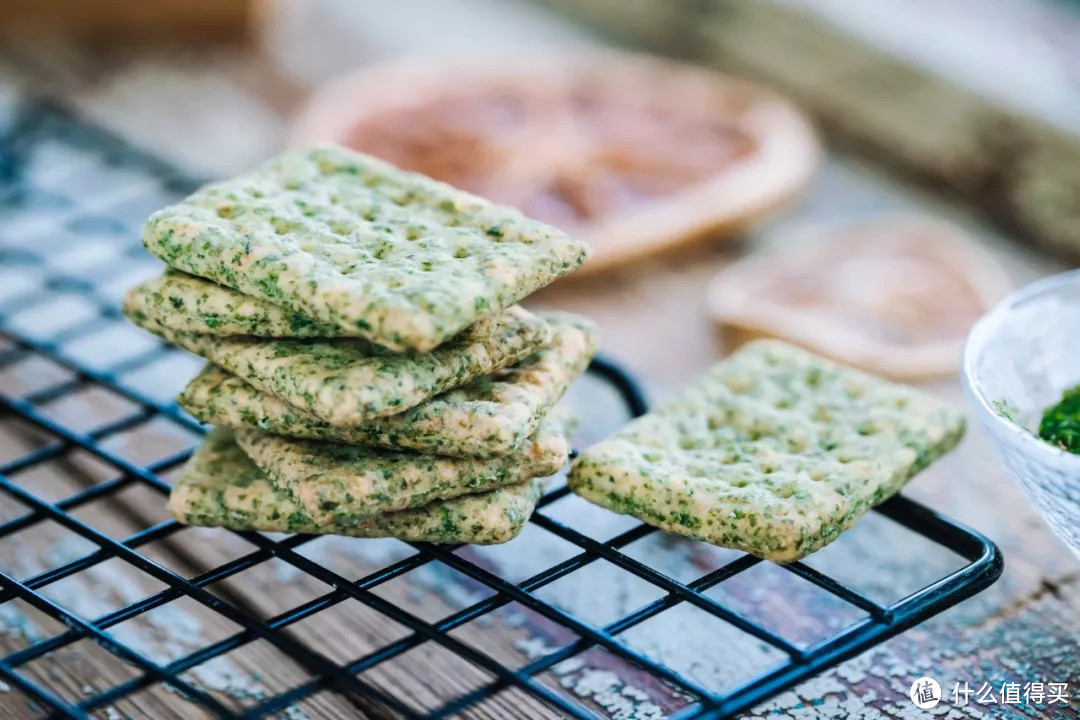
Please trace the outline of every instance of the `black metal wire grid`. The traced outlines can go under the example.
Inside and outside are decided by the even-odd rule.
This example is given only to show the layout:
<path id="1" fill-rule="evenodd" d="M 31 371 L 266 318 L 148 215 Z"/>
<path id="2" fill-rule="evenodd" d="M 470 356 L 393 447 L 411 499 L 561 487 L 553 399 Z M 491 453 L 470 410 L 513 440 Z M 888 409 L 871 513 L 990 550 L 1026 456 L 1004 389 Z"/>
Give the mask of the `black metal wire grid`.
<path id="1" fill-rule="evenodd" d="M 358 675 L 425 643 L 434 643 L 489 673 L 494 679 L 423 716 L 435 718 L 457 715 L 507 687 L 530 693 L 561 715 L 578 718 L 598 717 L 589 707 L 539 681 L 538 675 L 595 646 L 643 670 L 691 700 L 675 714 L 678 719 L 727 717 L 858 654 L 980 591 L 995 581 L 1003 568 L 998 550 L 988 539 L 902 496 L 877 508 L 880 514 L 966 559 L 964 566 L 892 604 L 882 604 L 800 562 L 783 568 L 865 613 L 862 619 L 807 647 L 801 647 L 704 593 L 763 562 L 745 555 L 688 583 L 680 582 L 620 551 L 656 530 L 641 524 L 602 543 L 550 517 L 542 509 L 569 493 L 564 486 L 544 496 L 531 522 L 578 548 L 576 555 L 513 584 L 445 547 L 416 542 L 413 555 L 358 579 L 348 579 L 297 552 L 311 536 L 291 536 L 277 541 L 258 533 L 238 533 L 257 549 L 194 577 L 185 577 L 141 554 L 138 550 L 183 528 L 173 521 L 162 522 L 117 540 L 78 519 L 72 511 L 137 484 L 165 496 L 170 488 L 160 475 L 185 461 L 187 451 L 142 466 L 104 447 L 107 438 L 159 417 L 198 433 L 203 429 L 170 402 L 158 400 L 125 384 L 123 375 L 178 351 L 161 344 L 122 361 L 93 367 L 64 351 L 72 342 L 121 322 L 116 297 L 102 292 L 100 281 L 49 268 L 49 254 L 72 249 L 49 246 L 63 216 L 68 240 L 73 226 L 111 224 L 121 253 L 112 263 L 112 279 L 143 253 L 136 231 L 148 208 L 128 203 L 127 214 L 80 202 L 76 190 L 44 192 L 33 184 L 42 163 L 79 161 L 88 169 L 121 170 L 127 180 L 148 177 L 165 196 L 179 196 L 194 187 L 194 180 L 103 131 L 51 107 L 26 103 L 14 113 L 0 149 L 0 266 L 29 274 L 44 272 L 41 283 L 26 291 L 0 292 L 0 331 L 9 341 L 0 354 L 0 370 L 33 355 L 50 359 L 73 372 L 70 377 L 21 397 L 0 393 L 0 416 L 16 417 L 46 433 L 50 441 L 0 466 L 0 493 L 26 506 L 27 513 L 0 524 L 0 541 L 39 522 L 51 521 L 96 545 L 97 550 L 23 580 L 0 572 L 0 606 L 17 598 L 67 626 L 65 631 L 0 657 L 0 678 L 59 717 L 85 717 L 148 686 L 164 682 L 217 717 L 266 717 L 328 687 L 359 694 L 401 717 L 419 717 L 416 710 Z M 629 646 L 619 634 L 680 604 L 693 605 L 781 652 L 785 660 L 760 675 L 722 693 L 703 686 Z M 186 671 L 259 639 L 270 643 L 307 669 L 309 680 L 240 711 L 225 705 L 211 693 L 180 676 Z M 239 625 L 237 633 L 161 665 L 116 639 L 110 628 L 185 596 Z M 596 626 L 538 598 L 536 590 L 602 559 L 662 590 L 663 596 L 604 626 Z M 411 630 L 410 635 L 346 663 L 336 662 L 278 631 L 352 598 Z M 514 670 L 456 638 L 449 632 L 513 602 L 572 632 L 579 638 Z M 18 668 L 87 637 L 142 673 L 74 703 L 34 683 Z M 38 591 L 99 563 L 117 559 L 164 583 L 165 589 L 88 621 Z M 275 558 L 331 586 L 333 590 L 265 620 L 211 594 L 207 587 Z M 494 594 L 436 622 L 422 620 L 374 593 L 372 589 L 436 560 L 491 590 Z M 12 480 L 13 476 L 80 448 L 115 469 L 116 477 L 52 502 Z M 76 431 L 43 412 L 40 406 L 87 387 L 104 387 L 134 403 L 139 409 L 126 417 L 86 431 Z M 54 333 L 11 325 L 20 312 L 51 300 L 59 292 L 75 294 L 92 315 Z M 647 410 L 638 386 L 615 364 L 598 358 L 589 370 L 616 388 L 632 415 Z M 100 192 L 104 180 L 82 184 Z M 5 221 L 19 216 L 16 232 Z M 33 222 L 24 222 L 29 207 Z"/>

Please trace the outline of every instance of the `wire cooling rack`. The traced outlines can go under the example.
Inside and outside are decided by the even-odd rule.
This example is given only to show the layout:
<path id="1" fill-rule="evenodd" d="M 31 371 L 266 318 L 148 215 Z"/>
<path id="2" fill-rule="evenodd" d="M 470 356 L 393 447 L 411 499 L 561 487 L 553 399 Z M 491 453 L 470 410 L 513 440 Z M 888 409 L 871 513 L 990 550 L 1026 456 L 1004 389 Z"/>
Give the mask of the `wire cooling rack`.
<path id="1" fill-rule="evenodd" d="M 297 552 L 310 536 L 269 537 L 256 533 L 239 533 L 256 549 L 217 567 L 188 578 L 140 553 L 140 548 L 167 539 L 182 528 L 168 519 L 118 539 L 77 518 L 78 509 L 139 485 L 165 498 L 169 485 L 160 475 L 184 462 L 187 450 L 148 464 L 136 463 L 107 448 L 108 438 L 157 418 L 200 433 L 202 429 L 171 402 L 125 384 L 126 374 L 178 352 L 157 342 L 117 361 L 82 357 L 67 351 L 82 338 L 122 325 L 117 296 L 135 275 L 152 273 L 138 239 L 138 226 L 148 212 L 190 190 L 196 181 L 105 132 L 54 108 L 26 103 L 11 115 L 0 154 L 0 371 L 28 358 L 46 358 L 69 370 L 69 377 L 24 394 L 0 394 L 0 415 L 30 425 L 47 439 L 40 446 L 6 459 L 0 467 L 0 496 L 25 506 L 26 511 L 0 524 L 0 547 L 18 532 L 49 521 L 98 549 L 23 579 L 0 573 L 0 605 L 20 601 L 67 627 L 0 657 L 0 680 L 24 694 L 50 717 L 97 717 L 110 705 L 154 684 L 166 684 L 208 714 L 223 717 L 259 717 L 277 714 L 314 693 L 330 690 L 360 696 L 393 717 L 457 717 L 499 692 L 514 688 L 538 699 L 554 715 L 581 718 L 600 717 L 596 707 L 537 678 L 560 663 L 597 647 L 651 677 L 683 700 L 672 714 L 680 719 L 730 716 L 872 647 L 989 586 L 999 576 L 1003 564 L 996 547 L 984 537 L 914 502 L 898 496 L 876 512 L 963 559 L 960 567 L 893 603 L 881 603 L 804 563 L 782 567 L 860 613 L 859 619 L 808 645 L 800 645 L 706 593 L 764 562 L 744 554 L 689 582 L 680 582 L 622 550 L 656 531 L 641 524 L 602 542 L 553 518 L 543 510 L 569 493 L 564 485 L 545 496 L 531 522 L 576 547 L 575 555 L 515 584 L 449 548 L 415 543 L 413 554 L 354 581 Z M 756 676 L 720 692 L 676 671 L 619 637 L 626 631 L 679 605 L 692 606 L 778 651 L 783 660 Z M 267 642 L 300 664 L 309 675 L 298 684 L 237 711 L 183 673 L 257 640 Z M 437 645 L 483 670 L 492 678 L 423 713 L 360 675 L 425 644 Z M 197 650 L 161 663 L 123 641 L 111 629 L 182 597 L 234 622 L 238 631 Z M 539 597 L 536 590 L 602 560 L 654 586 L 660 597 L 606 624 L 595 625 Z M 281 631 L 351 598 L 406 628 L 409 634 L 349 662 L 334 661 Z M 509 667 L 450 632 L 513 602 L 576 637 L 519 667 Z M 209 592 L 208 587 L 275 558 L 331 587 L 330 591 L 267 619 Z M 486 598 L 435 622 L 420 619 L 372 590 L 432 561 L 442 563 L 490 591 Z M 86 618 L 48 597 L 43 589 L 99 564 L 119 561 L 160 581 L 164 589 L 96 617 Z M 55 691 L 21 669 L 63 648 L 89 639 L 136 670 L 130 678 L 76 699 Z M 74 451 L 86 452 L 111 468 L 116 476 L 59 499 L 47 498 L 19 476 Z M 86 388 L 105 388 L 133 403 L 136 411 L 101 426 L 75 430 L 42 407 Z M 639 415 L 647 409 L 637 385 L 614 363 L 598 358 L 589 370 L 616 390 L 630 414 Z M 106 277 L 83 272 L 86 247 L 107 251 Z M 42 315 L 34 310 L 62 296 L 76 301 Z M 58 316 L 65 321 L 57 330 L 45 322 Z"/>

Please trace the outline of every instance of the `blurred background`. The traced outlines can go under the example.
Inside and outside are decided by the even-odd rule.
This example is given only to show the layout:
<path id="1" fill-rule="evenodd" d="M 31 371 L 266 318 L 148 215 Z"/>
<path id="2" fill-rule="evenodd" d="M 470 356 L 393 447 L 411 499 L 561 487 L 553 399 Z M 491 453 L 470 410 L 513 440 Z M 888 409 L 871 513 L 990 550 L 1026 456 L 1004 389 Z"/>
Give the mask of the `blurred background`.
<path id="1" fill-rule="evenodd" d="M 801 2 L 544 2 L 464 0 L 274 2 L 254 1 L 130 3 L 117 0 L 70 7 L 67 2 L 7 0 L 4 4 L 4 96 L 49 97 L 203 178 L 223 177 L 248 168 L 289 145 L 323 139 L 350 144 L 510 204 L 575 231 L 603 225 L 588 237 L 604 257 L 591 263 L 588 284 L 567 279 L 546 301 L 590 311 L 609 331 L 607 346 L 660 389 L 721 351 L 714 315 L 738 325 L 770 323 L 747 318 L 736 297 L 709 310 L 704 289 L 719 269 L 753 249 L 805 232 L 910 212 L 969 227 L 972 217 L 996 228 L 980 235 L 980 247 L 1006 252 L 1005 274 L 1020 284 L 1080 255 L 1080 211 L 1077 204 L 1080 114 L 1080 20 L 1072 3 L 1037 2 L 863 3 L 828 0 Z M 938 361 L 929 375 L 955 375 L 957 339 L 1003 287 L 997 278 L 957 281 L 941 263 L 903 245 L 890 262 L 907 255 L 908 273 L 888 274 L 894 286 L 905 285 L 911 318 L 885 317 L 880 305 L 894 303 L 899 288 L 849 292 L 862 307 L 841 318 L 813 284 L 776 302 L 816 305 L 844 335 L 832 343 L 884 341 L 849 353 L 890 354 L 899 345 L 953 341 L 950 361 Z M 664 53 L 762 82 L 762 87 L 733 88 L 723 75 L 706 91 L 609 64 L 569 81 L 555 59 L 605 46 Z M 914 329 L 936 316 L 920 299 L 939 292 L 952 294 L 950 317 L 929 328 Z M 873 288 L 889 278 L 869 280 L 876 255 L 830 277 L 859 276 Z M 656 202 L 716 179 L 720 185 L 685 204 Z M 820 131 L 836 152 L 819 157 L 811 137 Z M 494 78 L 510 57 L 537 61 Z M 772 293 L 756 275 L 742 294 Z M 788 269 L 827 263 L 808 256 Z M 620 331 L 624 319 L 650 335 Z M 779 107 L 760 93 L 782 92 Z M 903 277 L 923 277 L 915 290 Z"/>
<path id="2" fill-rule="evenodd" d="M 606 351 L 642 379 L 651 399 L 661 399 L 750 337 L 779 336 L 875 373 L 916 383 L 961 405 L 960 355 L 967 329 L 1011 289 L 1074 266 L 1080 255 L 1080 5 L 1062 0 L 545 0 L 191 0 L 67 2 L 60 0 L 0 0 L 0 183 L 10 204 L 0 208 L 0 301 L 20 297 L 50 272 L 93 285 L 111 302 L 160 268 L 132 242 L 144 217 L 176 195 L 169 182 L 149 187 L 117 168 L 88 172 L 77 142 L 23 156 L 19 138 L 42 126 L 39 102 L 105 129 L 202 181 L 236 174 L 292 145 L 325 140 L 350 145 L 504 202 L 586 237 L 596 249 L 595 261 L 529 300 L 530 306 L 572 309 L 599 322 Z M 1080 573 L 1069 550 L 1048 531 L 973 426 L 959 451 L 913 481 L 908 494 L 985 532 L 1001 545 L 1010 564 L 1002 581 L 976 600 L 760 712 L 803 711 L 807 717 L 859 717 L 905 710 L 909 669 L 949 681 L 1069 681 L 1080 692 Z M 882 546 L 880 527 L 857 527 L 848 546 L 880 587 L 919 586 L 931 566 L 903 564 L 904 545 Z M 687 620 L 640 640 L 670 664 L 712 682 L 727 682 L 733 652 L 669 642 L 695 626 Z M 0 312 L 6 332 L 43 337 L 90 321 L 83 301 L 60 285 L 53 302 Z M 82 362 L 106 366 L 145 351 L 146 335 L 120 329 L 56 345 Z M 201 363 L 176 360 L 118 377 L 167 402 Z M 593 440 L 618 423 L 609 400 L 585 403 L 584 434 Z M 674 568 L 720 561 L 665 546 L 648 557 Z M 0 370 L 0 390 L 21 392 L 45 370 Z M 587 590 L 564 586 L 548 598 L 584 614 L 591 599 Z M 850 566 L 850 555 L 833 555 L 831 568 Z M 77 412 L 92 415 L 100 409 L 87 399 Z M 1079 699 L 1060 716 L 1075 718 Z"/>

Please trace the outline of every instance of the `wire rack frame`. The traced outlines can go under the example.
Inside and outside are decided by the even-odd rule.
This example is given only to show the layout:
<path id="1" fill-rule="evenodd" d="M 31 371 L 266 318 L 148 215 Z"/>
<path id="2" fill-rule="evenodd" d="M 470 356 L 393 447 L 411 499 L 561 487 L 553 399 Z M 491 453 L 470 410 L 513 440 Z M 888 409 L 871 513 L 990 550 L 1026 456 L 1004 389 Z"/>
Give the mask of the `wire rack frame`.
<path id="1" fill-rule="evenodd" d="M 706 595 L 706 591 L 764 562 L 746 554 L 686 584 L 676 580 L 620 551 L 657 530 L 642 523 L 602 543 L 550 517 L 542 509 L 569 493 L 565 485 L 543 496 L 531 522 L 576 547 L 577 554 L 514 584 L 454 552 L 455 547 L 413 542 L 414 554 L 360 578 L 346 578 L 296 551 L 313 536 L 293 535 L 277 541 L 258 533 L 238 533 L 256 549 L 194 577 L 184 577 L 141 554 L 138 548 L 169 537 L 184 526 L 168 520 L 115 540 L 73 516 L 72 511 L 137 484 L 165 497 L 170 488 L 160 475 L 185 461 L 189 450 L 140 466 L 105 448 L 104 439 L 159 417 L 195 432 L 204 430 L 172 403 L 158 401 L 124 384 L 121 376 L 178 351 L 163 344 L 103 369 L 89 367 L 64 353 L 63 345 L 121 321 L 115 300 L 103 296 L 97 283 L 51 271 L 40 287 L 0 300 L 0 332 L 9 346 L 0 352 L 0 369 L 32 356 L 46 357 L 73 372 L 70 378 L 18 397 L 0 393 L 0 416 L 14 416 L 44 432 L 51 441 L 0 466 L 0 493 L 26 506 L 28 512 L 0 524 L 0 541 L 39 522 L 51 521 L 95 545 L 97 550 L 23 580 L 0 572 L 0 605 L 17 598 L 67 626 L 66 631 L 0 657 L 0 678 L 59 717 L 83 718 L 150 685 L 165 682 L 218 718 L 266 717 L 327 688 L 361 696 L 397 716 L 438 718 L 456 715 L 508 687 L 534 696 L 558 714 L 578 718 L 601 718 L 595 709 L 541 682 L 536 676 L 595 646 L 649 673 L 691 700 L 672 716 L 680 719 L 729 717 L 870 648 L 984 589 L 1000 576 L 1003 560 L 994 544 L 981 535 L 911 500 L 898 496 L 875 510 L 966 560 L 964 566 L 892 604 L 882 604 L 798 561 L 781 567 L 866 614 L 864 618 L 804 648 Z M 781 652 L 786 660 L 723 694 L 705 687 L 621 641 L 622 632 L 683 603 L 704 611 Z M 103 167 L 121 167 L 154 179 L 178 197 L 196 186 L 196 180 L 104 131 L 49 105 L 27 102 L 18 108 L 0 142 L 0 217 L 36 201 L 28 185 L 35 149 L 45 142 L 66 144 L 88 154 Z M 425 643 L 436 644 L 489 673 L 494 679 L 424 715 L 357 675 Z M 256 640 L 265 640 L 302 665 L 310 675 L 307 681 L 238 712 L 180 675 L 186 671 Z M 238 625 L 238 632 L 162 665 L 116 639 L 110 628 L 185 596 Z M 602 559 L 662 590 L 661 597 L 601 627 L 538 598 L 536 590 Z M 578 638 L 514 670 L 452 636 L 449 632 L 513 602 L 572 632 Z M 336 662 L 279 631 L 351 598 L 409 629 L 411 634 L 346 663 Z M 86 638 L 138 669 L 141 674 L 76 702 L 67 701 L 18 672 L 19 667 Z M 100 563 L 117 559 L 163 583 L 165 589 L 93 619 L 82 618 L 38 592 L 43 588 Z M 273 559 L 279 560 L 333 588 L 329 592 L 263 620 L 211 593 L 206 587 Z M 436 560 L 489 589 L 494 594 L 435 622 L 425 621 L 371 592 L 379 586 Z M 57 501 L 48 501 L 10 480 L 11 476 L 68 453 L 78 448 L 114 468 L 118 475 Z M 76 431 L 44 414 L 39 406 L 88 387 L 103 387 L 135 404 L 130 415 L 86 431 Z M 58 290 L 75 293 L 95 312 L 92 319 L 42 339 L 9 329 L 11 315 L 46 301 Z M 648 409 L 639 387 L 617 364 L 600 357 L 588 369 L 617 390 L 631 416 Z M 0 261 L 33 268 L 45 267 L 45 252 L 25 245 L 9 246 L 0 228 Z M 133 257 L 142 250 L 134 231 L 124 235 L 124 252 Z"/>

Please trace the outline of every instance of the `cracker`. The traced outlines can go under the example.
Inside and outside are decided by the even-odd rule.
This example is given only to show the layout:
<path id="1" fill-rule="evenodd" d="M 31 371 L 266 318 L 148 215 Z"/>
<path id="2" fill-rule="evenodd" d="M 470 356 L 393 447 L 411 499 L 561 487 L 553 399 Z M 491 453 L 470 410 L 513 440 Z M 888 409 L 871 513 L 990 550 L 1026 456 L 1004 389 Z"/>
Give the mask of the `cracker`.
<path id="1" fill-rule="evenodd" d="M 342 335 L 340 328 L 314 321 L 310 318 L 206 280 L 168 268 L 162 275 L 151 279 L 129 290 L 124 299 L 124 311 L 126 315 L 176 331 L 215 335 L 244 335 L 283 338 L 328 338 Z"/>
<path id="2" fill-rule="evenodd" d="M 629 424 L 583 453 L 574 463 L 568 480 L 572 491 L 595 503 L 669 531 L 780 562 L 792 561 L 824 547 L 871 508 L 897 492 L 909 478 L 956 445 L 964 431 L 964 416 L 948 405 L 920 391 L 839 366 L 783 343 L 767 341 L 751 343 L 714 367 L 671 402 Z"/>
<path id="3" fill-rule="evenodd" d="M 522 483 L 532 478 L 554 474 L 565 465 L 569 450 L 566 437 L 556 423 L 546 422 L 516 454 L 492 458 L 452 458 L 382 450 L 316 441 L 291 439 L 250 430 L 236 431 L 236 440 L 250 459 L 278 485 L 290 491 L 311 518 L 319 525 L 342 524 L 383 513 L 415 508 L 431 502 Z"/>
<path id="4" fill-rule="evenodd" d="M 209 434 L 185 467 L 169 498 L 169 511 L 179 522 L 191 525 L 229 528 L 240 531 L 341 534 L 359 537 L 394 537 L 410 541 L 487 544 L 506 542 L 516 536 L 532 513 L 544 487 L 544 480 L 539 478 L 486 492 L 433 503 L 421 508 L 385 514 L 348 524 L 320 526 L 309 517 L 287 491 L 277 488 L 248 458 L 236 443 L 230 430 L 216 429 Z"/>
<path id="5" fill-rule="evenodd" d="M 517 365 L 435 397 L 403 413 L 362 423 L 352 428 L 337 427 L 257 389 L 246 382 L 210 364 L 189 383 L 178 399 L 181 406 L 200 420 L 218 426 L 256 429 L 279 435 L 395 449 L 408 449 L 437 455 L 488 457 L 512 453 L 536 428 L 573 381 L 582 374 L 598 348 L 598 334 L 594 324 L 582 317 L 563 313 L 546 313 L 539 315 L 552 328 L 552 343 Z"/>
<path id="6" fill-rule="evenodd" d="M 403 172 L 380 160 L 341 148 L 327 146 L 286 152 L 252 172 L 228 181 L 208 185 L 178 204 L 156 212 L 146 223 L 142 238 L 147 249 L 173 267 L 216 282 L 340 329 L 337 335 L 359 334 L 394 351 L 428 352 L 484 316 L 507 307 L 581 265 L 589 255 L 587 246 L 553 227 L 418 174 Z"/>
<path id="7" fill-rule="evenodd" d="M 254 386 L 335 426 L 352 427 L 372 418 L 400 413 L 438 394 L 519 362 L 550 341 L 550 328 L 539 318 L 516 306 L 492 318 L 481 321 L 456 338 L 425 355 L 391 353 L 360 339 L 315 340 L 254 338 L 245 336 L 222 337 L 172 331 L 144 319 L 141 326 L 233 373 Z"/>

